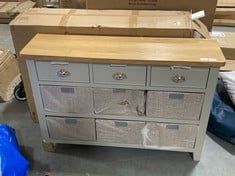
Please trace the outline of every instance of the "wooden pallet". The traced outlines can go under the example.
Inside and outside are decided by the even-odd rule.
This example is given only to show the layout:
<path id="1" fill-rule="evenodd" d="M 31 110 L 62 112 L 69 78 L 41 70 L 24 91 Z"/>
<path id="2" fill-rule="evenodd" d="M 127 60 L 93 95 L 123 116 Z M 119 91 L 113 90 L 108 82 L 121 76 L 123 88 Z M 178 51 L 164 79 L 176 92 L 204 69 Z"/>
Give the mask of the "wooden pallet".
<path id="1" fill-rule="evenodd" d="M 8 23 L 13 19 L 20 13 L 23 12 L 28 9 L 34 7 L 35 3 L 36 2 L 28 1 L 24 1 L 20 2 L 0 2 L 0 23 Z"/>

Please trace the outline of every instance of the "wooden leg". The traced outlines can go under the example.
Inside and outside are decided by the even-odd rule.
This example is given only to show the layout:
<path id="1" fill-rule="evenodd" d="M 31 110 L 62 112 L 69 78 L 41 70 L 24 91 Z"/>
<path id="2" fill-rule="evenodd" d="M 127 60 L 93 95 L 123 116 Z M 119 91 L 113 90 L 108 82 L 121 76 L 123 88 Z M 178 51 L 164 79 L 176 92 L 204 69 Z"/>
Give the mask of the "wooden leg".
<path id="1" fill-rule="evenodd" d="M 193 161 L 199 162 L 201 157 L 201 152 L 196 152 L 196 151 L 192 153 L 192 157 Z"/>
<path id="2" fill-rule="evenodd" d="M 44 150 L 44 151 L 51 152 L 55 152 L 56 150 L 56 145 L 53 143 L 48 143 L 44 141 L 42 141 L 42 146 Z"/>

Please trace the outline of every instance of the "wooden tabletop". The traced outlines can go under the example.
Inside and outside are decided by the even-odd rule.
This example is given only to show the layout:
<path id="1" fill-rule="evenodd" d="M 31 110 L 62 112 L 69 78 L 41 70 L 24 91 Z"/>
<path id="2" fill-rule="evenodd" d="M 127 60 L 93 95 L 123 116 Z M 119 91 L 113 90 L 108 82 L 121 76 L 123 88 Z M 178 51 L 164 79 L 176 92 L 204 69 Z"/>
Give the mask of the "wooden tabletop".
<path id="1" fill-rule="evenodd" d="M 219 67 L 225 65 L 225 59 L 216 40 L 212 39 L 177 38 L 161 38 L 139 37 L 129 37 L 107 36 L 70 35 L 42 34 L 38 34 L 20 51 L 21 59 L 53 60 L 68 61 L 80 62 L 103 63 L 132 64 L 159 65 L 174 65 Z"/>

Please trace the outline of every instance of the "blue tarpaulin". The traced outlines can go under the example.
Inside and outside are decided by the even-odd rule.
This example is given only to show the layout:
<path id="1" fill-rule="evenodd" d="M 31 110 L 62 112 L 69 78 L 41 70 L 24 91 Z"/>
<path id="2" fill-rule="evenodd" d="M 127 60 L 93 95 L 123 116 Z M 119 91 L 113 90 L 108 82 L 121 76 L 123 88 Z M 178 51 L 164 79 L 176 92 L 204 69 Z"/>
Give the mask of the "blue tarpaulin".
<path id="1" fill-rule="evenodd" d="M 222 82 L 223 81 L 218 81 L 217 88 L 214 97 L 208 126 L 208 130 L 216 135 L 229 142 L 235 144 L 235 107 L 230 99 L 228 94 Z"/>
<path id="2" fill-rule="evenodd" d="M 27 176 L 28 174 L 29 167 L 29 163 L 21 154 L 19 150 L 19 146 L 17 140 L 15 136 L 14 129 L 6 125 L 2 124 L 0 124 L 0 171 L 0 176 Z"/>

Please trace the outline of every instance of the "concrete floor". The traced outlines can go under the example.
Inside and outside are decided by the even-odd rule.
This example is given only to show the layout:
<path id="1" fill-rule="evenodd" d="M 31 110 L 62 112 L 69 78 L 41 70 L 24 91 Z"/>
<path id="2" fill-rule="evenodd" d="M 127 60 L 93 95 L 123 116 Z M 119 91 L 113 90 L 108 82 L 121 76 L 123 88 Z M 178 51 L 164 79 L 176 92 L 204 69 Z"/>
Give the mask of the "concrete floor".
<path id="1" fill-rule="evenodd" d="M 180 176 L 231 176 L 235 175 L 235 146 L 224 141 L 209 133 L 207 134 L 200 162 L 193 162 L 189 154 L 188 153 L 160 151 L 133 149 L 106 147 L 83 146 L 75 145 L 59 145 L 56 153 L 51 153 L 43 151 L 41 144 L 41 139 L 39 125 L 35 123 L 30 119 L 27 104 L 26 102 L 19 102 L 14 99 L 10 102 L 0 104 L 0 123 L 4 123 L 9 125 L 15 129 L 22 153 L 30 162 L 31 167 L 29 175 L 32 176 L 42 176 L 48 173 L 52 176 L 123 176 Z M 14 52 L 8 25 L 0 25 L 0 45 L 7 47 Z"/>

